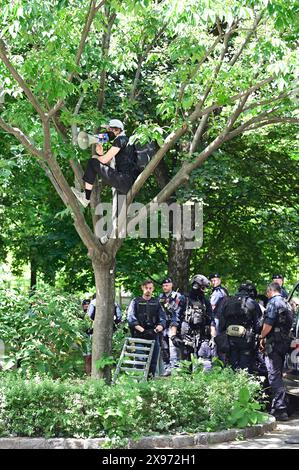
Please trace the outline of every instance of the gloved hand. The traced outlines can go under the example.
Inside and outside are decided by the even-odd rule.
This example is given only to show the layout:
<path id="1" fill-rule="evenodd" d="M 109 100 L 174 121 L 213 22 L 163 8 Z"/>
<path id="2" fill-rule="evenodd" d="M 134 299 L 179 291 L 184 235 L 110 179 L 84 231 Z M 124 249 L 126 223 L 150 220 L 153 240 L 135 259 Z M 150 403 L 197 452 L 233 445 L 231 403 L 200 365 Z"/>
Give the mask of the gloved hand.
<path id="1" fill-rule="evenodd" d="M 156 333 L 151 329 L 147 329 L 149 330 L 143 330 L 145 331 L 141 333 L 144 339 L 151 340 L 153 340 L 155 337 Z"/>
<path id="2" fill-rule="evenodd" d="M 174 346 L 178 348 L 180 348 L 184 346 L 184 344 L 183 340 L 181 340 L 178 336 L 174 335 L 172 337 L 171 335 L 171 340 Z"/>

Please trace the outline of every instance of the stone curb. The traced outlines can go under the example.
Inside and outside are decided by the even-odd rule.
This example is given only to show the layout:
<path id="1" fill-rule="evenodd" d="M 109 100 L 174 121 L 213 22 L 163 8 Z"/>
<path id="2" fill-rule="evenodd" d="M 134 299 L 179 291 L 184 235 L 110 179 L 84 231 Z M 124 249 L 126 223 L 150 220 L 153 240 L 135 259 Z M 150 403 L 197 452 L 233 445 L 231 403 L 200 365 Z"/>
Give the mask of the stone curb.
<path id="1" fill-rule="evenodd" d="M 251 438 L 263 435 L 266 432 L 270 432 L 276 428 L 276 419 L 270 415 L 268 421 L 263 424 L 256 425 L 242 429 L 233 429 L 216 432 L 203 432 L 192 435 L 188 435 L 180 434 L 171 436 L 167 435 L 151 436 L 142 438 L 137 441 L 129 440 L 129 449 L 136 449 L 168 448 L 181 449 L 200 445 L 204 445 L 232 441 L 238 438 Z M 0 449 L 96 449 L 100 449 L 105 440 L 104 438 L 83 439 L 71 438 L 47 438 L 11 437 L 13 438 L 0 438 Z"/>

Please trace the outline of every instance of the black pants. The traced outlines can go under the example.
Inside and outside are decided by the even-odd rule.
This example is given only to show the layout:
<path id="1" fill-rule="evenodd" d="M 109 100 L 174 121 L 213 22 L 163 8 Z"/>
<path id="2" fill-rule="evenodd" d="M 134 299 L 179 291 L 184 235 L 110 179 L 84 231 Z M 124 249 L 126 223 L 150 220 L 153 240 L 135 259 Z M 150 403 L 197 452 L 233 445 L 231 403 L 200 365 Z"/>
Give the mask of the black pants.
<path id="1" fill-rule="evenodd" d="M 286 402 L 286 388 L 285 388 L 282 376 L 283 372 L 283 368 L 285 357 L 285 352 L 282 347 L 281 349 L 275 345 L 274 348 L 275 348 L 273 352 L 265 356 L 265 361 L 268 373 L 268 380 L 271 387 L 272 401 L 271 407 L 273 411 L 276 410 L 286 410 L 287 405 Z"/>
<path id="2" fill-rule="evenodd" d="M 91 158 L 88 162 L 86 170 L 84 174 L 83 179 L 86 183 L 93 185 L 95 181 L 97 174 L 100 175 L 103 181 L 110 186 L 115 188 L 120 194 L 127 194 L 133 183 L 135 179 L 130 175 L 125 173 L 121 173 L 107 165 L 102 164 L 99 160 L 95 158 Z"/>
<path id="3" fill-rule="evenodd" d="M 230 351 L 227 357 L 228 363 L 234 370 L 239 369 L 248 369 L 248 373 L 252 373 L 254 354 L 253 346 L 251 349 L 243 338 L 233 338 L 229 337 Z"/>

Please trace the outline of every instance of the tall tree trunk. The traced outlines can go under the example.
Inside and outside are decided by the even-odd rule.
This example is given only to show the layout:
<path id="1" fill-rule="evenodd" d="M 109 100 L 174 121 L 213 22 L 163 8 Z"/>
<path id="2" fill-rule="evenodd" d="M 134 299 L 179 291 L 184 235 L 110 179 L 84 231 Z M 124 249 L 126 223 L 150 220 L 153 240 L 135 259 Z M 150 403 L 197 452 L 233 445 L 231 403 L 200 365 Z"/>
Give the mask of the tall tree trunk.
<path id="1" fill-rule="evenodd" d="M 181 293 L 187 292 L 188 288 L 189 278 L 189 270 L 190 266 L 191 250 L 185 248 L 185 244 L 186 240 L 183 238 L 179 240 L 174 239 L 170 241 L 168 256 L 169 261 L 168 264 L 168 272 L 173 281 L 175 288 L 180 290 Z"/>
<path id="2" fill-rule="evenodd" d="M 36 262 L 34 258 L 31 258 L 30 261 L 30 291 L 32 291 L 36 289 L 37 279 L 37 269 Z"/>
<path id="3" fill-rule="evenodd" d="M 187 292 L 189 277 L 190 260 L 191 256 L 191 250 L 185 249 L 185 239 L 184 236 L 181 240 L 171 239 L 169 244 L 168 255 L 168 273 L 174 283 L 175 288 L 180 290 L 180 292 Z M 161 189 L 170 181 L 167 167 L 164 160 L 162 160 L 155 170 L 154 173 Z M 166 202 L 169 204 L 176 202 L 175 195 Z M 173 221 L 171 218 L 170 225 L 170 229 L 173 230 Z"/>
<path id="4" fill-rule="evenodd" d="M 109 257 L 104 252 L 102 255 L 92 259 L 92 262 L 94 271 L 96 288 L 96 313 L 93 326 L 92 367 L 92 378 L 105 378 L 109 382 L 111 377 L 110 368 L 108 367 L 102 368 L 98 371 L 96 364 L 96 360 L 103 358 L 103 354 L 108 356 L 111 354 L 112 346 L 113 323 L 115 295 L 114 283 L 115 279 L 115 258 L 106 259 Z"/>

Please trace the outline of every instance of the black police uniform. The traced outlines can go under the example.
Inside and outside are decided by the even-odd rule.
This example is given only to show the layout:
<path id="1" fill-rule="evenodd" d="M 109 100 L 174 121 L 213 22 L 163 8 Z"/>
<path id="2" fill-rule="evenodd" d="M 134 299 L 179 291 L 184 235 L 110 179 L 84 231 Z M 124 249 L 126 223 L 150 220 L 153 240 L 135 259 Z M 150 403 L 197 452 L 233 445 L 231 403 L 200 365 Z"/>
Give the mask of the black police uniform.
<path id="1" fill-rule="evenodd" d="M 293 313 L 291 307 L 281 295 L 276 295 L 268 301 L 264 319 L 264 324 L 271 325 L 272 329 L 265 339 L 265 361 L 268 373 L 268 380 L 271 387 L 272 397 L 272 412 L 274 415 L 276 411 L 286 411 L 286 390 L 283 383 L 282 376 L 283 368 L 285 357 L 290 345 L 290 333 L 293 322 Z"/>
<path id="2" fill-rule="evenodd" d="M 134 157 L 133 148 L 132 146 L 128 145 L 129 138 L 124 135 L 118 135 L 113 141 L 112 146 L 121 149 L 115 157 L 116 168 L 114 169 L 107 164 L 103 164 L 96 158 L 89 159 L 86 170 L 83 177 L 84 181 L 92 185 L 93 185 L 97 174 L 99 174 L 104 182 L 110 186 L 114 187 L 121 194 L 126 194 L 129 190 L 139 173 L 137 169 Z"/>
<path id="3" fill-rule="evenodd" d="M 156 367 L 159 354 L 159 334 L 153 330 L 160 324 L 164 329 L 166 325 L 166 318 L 165 313 L 161 307 L 159 300 L 160 299 L 154 298 L 147 300 L 143 297 L 137 297 L 131 301 L 128 310 L 128 322 L 132 332 L 133 337 L 145 339 L 155 340 L 155 344 L 150 369 L 150 373 L 155 376 Z M 142 327 L 146 330 L 143 333 L 139 332 L 134 328 L 138 325 Z"/>
<path id="4" fill-rule="evenodd" d="M 284 279 L 283 275 L 281 274 L 274 274 L 272 277 L 272 281 L 275 282 L 276 282 L 278 278 L 279 279 L 283 281 Z M 288 294 L 284 287 L 282 285 L 281 288 L 281 296 L 286 299 L 288 298 Z"/>
<path id="5" fill-rule="evenodd" d="M 172 291 L 170 294 L 162 293 L 159 296 L 159 301 L 165 313 L 166 317 L 166 327 L 161 338 L 161 346 L 162 358 L 164 363 L 165 369 L 172 368 L 176 365 L 179 359 L 179 350 L 174 346 L 173 348 L 170 342 L 171 330 L 173 326 L 177 328 L 177 336 L 179 335 L 181 322 L 182 321 L 186 306 L 185 296 L 178 292 Z"/>
<path id="6" fill-rule="evenodd" d="M 185 343 L 185 347 L 183 353 L 183 358 L 190 361 L 191 353 L 193 353 L 197 356 L 203 342 L 210 339 L 210 327 L 212 320 L 212 309 L 209 300 L 205 297 L 203 292 L 199 289 L 195 291 L 191 290 L 186 300 L 186 306 L 185 315 L 181 327 L 181 336 Z"/>
<path id="7" fill-rule="evenodd" d="M 254 351 L 255 341 L 255 336 L 259 333 L 260 329 L 259 319 L 261 312 L 258 303 L 248 296 L 248 292 L 242 291 L 235 296 L 227 297 L 222 305 L 221 313 L 219 316 L 219 334 L 227 334 L 228 340 L 228 349 L 226 357 L 228 363 L 234 369 L 248 369 L 249 372 L 252 372 L 253 363 L 255 355 Z M 227 332 L 229 327 L 232 327 L 229 332 Z M 242 331 L 242 336 L 237 335 Z"/>
<path id="8" fill-rule="evenodd" d="M 288 294 L 286 290 L 285 291 L 284 287 L 281 287 L 281 296 L 286 299 L 288 298 Z"/>

